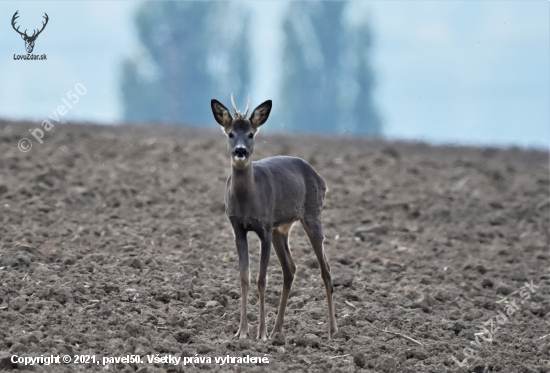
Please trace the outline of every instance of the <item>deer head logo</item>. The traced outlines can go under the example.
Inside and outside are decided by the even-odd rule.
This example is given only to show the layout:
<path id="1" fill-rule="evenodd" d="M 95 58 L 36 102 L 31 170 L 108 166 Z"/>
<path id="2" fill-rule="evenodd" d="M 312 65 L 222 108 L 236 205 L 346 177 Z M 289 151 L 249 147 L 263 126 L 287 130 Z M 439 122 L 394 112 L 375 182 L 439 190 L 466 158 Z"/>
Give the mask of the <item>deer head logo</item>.
<path id="1" fill-rule="evenodd" d="M 41 31 L 35 30 L 31 36 L 28 36 L 26 32 L 27 30 L 23 33 L 19 31 L 19 25 L 17 28 L 15 23 L 17 18 L 19 18 L 18 11 L 16 11 L 12 19 L 12 26 L 16 32 L 20 34 L 22 38 L 25 42 L 25 47 L 28 53 L 32 53 L 36 39 L 41 32 L 43 31 L 47 24 L 49 19 L 48 15 L 45 13 L 43 25 Z"/>

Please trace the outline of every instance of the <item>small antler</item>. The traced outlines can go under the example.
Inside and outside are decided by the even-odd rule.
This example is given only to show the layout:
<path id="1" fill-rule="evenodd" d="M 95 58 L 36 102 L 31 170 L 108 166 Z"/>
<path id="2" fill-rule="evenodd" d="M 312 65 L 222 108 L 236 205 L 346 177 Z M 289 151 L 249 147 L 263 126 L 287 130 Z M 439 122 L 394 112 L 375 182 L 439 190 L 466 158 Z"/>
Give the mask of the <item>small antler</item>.
<path id="1" fill-rule="evenodd" d="M 247 114 L 250 106 L 250 93 L 248 96 L 248 101 L 245 112 L 242 114 L 238 113 L 240 112 L 238 111 L 234 101 L 233 92 L 231 95 L 231 99 L 234 111 L 235 111 L 234 115 L 235 119 L 246 119 Z"/>
<path id="2" fill-rule="evenodd" d="M 19 29 L 19 25 L 16 29 L 16 27 L 15 23 L 17 18 L 19 18 L 18 13 L 18 11 L 16 11 L 12 18 L 12 22 L 11 22 L 13 29 L 17 32 L 22 36 L 27 36 L 25 30 L 25 33 L 20 32 Z"/>
<path id="3" fill-rule="evenodd" d="M 45 18 L 45 22 L 41 22 L 43 23 L 43 26 L 41 30 L 37 32 L 38 31 L 34 31 L 32 37 L 35 38 L 43 31 L 47 24 L 49 20 L 47 13 L 44 14 L 46 15 L 42 17 Z"/>
<path id="4" fill-rule="evenodd" d="M 250 93 L 248 96 L 248 101 L 246 109 L 243 115 L 243 118 L 246 118 L 249 108 L 250 104 Z"/>
<path id="5" fill-rule="evenodd" d="M 237 109 L 237 108 L 234 101 L 233 94 L 232 92 L 231 96 L 231 100 L 233 107 L 235 116 L 238 116 L 236 115 L 240 112 Z"/>

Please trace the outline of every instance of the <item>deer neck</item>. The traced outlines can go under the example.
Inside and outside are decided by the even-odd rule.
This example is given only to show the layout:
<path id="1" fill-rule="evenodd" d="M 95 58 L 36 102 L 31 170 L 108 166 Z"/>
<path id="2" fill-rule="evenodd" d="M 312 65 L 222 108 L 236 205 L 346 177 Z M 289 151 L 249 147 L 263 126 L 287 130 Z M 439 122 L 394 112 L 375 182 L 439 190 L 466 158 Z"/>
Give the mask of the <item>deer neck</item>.
<path id="1" fill-rule="evenodd" d="M 231 172 L 231 186 L 230 191 L 233 196 L 237 198 L 238 201 L 251 201 L 254 196 L 255 188 L 255 184 L 253 168 L 252 161 L 249 161 L 246 165 L 242 166 L 237 166 L 233 164 Z"/>

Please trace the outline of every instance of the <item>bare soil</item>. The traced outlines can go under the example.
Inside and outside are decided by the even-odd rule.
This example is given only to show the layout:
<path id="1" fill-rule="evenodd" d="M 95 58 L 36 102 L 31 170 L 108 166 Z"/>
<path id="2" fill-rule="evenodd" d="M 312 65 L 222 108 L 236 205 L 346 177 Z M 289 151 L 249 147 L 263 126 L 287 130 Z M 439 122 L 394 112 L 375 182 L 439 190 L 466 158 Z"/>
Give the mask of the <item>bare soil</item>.
<path id="1" fill-rule="evenodd" d="M 323 215 L 326 249 L 335 284 L 335 303 L 340 332 L 329 341 L 325 294 L 313 251 L 300 225 L 292 229 L 290 244 L 298 269 L 285 320 L 285 338 L 257 342 L 258 300 L 254 285 L 249 298 L 250 339 L 233 340 L 238 327 L 240 294 L 237 255 L 230 226 L 224 212 L 223 195 L 230 164 L 222 131 L 149 126 L 56 125 L 40 145 L 28 133 L 37 123 L 5 122 L 0 122 L 0 370 L 161 372 L 232 371 L 378 372 L 550 372 L 549 158 L 546 152 L 532 150 L 434 146 L 356 139 L 269 135 L 264 130 L 257 136 L 255 159 L 281 154 L 303 157 L 326 179 L 329 190 Z M 182 365 L 121 363 L 115 364 L 62 364 L 31 366 L 11 362 L 11 356 L 93 355 L 97 358 L 152 354 L 211 358 L 213 362 Z M 283 278 L 277 258 L 273 253 L 268 273 L 267 318 L 269 332 L 275 320 Z M 267 356 L 269 364 L 215 364 L 214 356 Z M 258 271 L 258 239 L 250 234 L 252 284 Z M 16 148 L 21 137 L 30 137 L 34 147 L 25 154 Z"/>

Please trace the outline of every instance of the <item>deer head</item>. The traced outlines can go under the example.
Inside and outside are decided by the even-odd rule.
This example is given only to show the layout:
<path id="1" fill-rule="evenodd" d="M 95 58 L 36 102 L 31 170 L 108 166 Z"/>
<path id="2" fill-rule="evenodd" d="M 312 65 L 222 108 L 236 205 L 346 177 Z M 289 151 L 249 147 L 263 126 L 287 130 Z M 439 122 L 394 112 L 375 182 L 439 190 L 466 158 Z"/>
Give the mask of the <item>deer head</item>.
<path id="1" fill-rule="evenodd" d="M 269 116 L 272 106 L 272 100 L 265 101 L 254 110 L 249 119 L 247 116 L 250 106 L 250 94 L 247 106 L 243 114 L 238 111 L 234 102 L 232 93 L 231 98 L 234 111 L 233 117 L 225 106 L 215 99 L 211 100 L 211 105 L 215 120 L 221 125 L 228 138 L 228 149 L 234 163 L 243 164 L 248 164 L 254 148 L 254 137 L 260 126 L 266 122 Z"/>
<path id="2" fill-rule="evenodd" d="M 18 11 L 16 11 L 12 18 L 12 26 L 16 32 L 20 34 L 22 38 L 25 42 L 25 47 L 28 53 L 32 53 L 34 47 L 35 41 L 39 34 L 43 31 L 47 24 L 49 19 L 48 15 L 45 13 L 43 25 L 41 31 L 35 30 L 31 36 L 28 36 L 26 32 L 27 30 L 23 33 L 19 31 L 19 25 L 17 28 L 15 23 L 17 18 L 19 18 Z"/>

